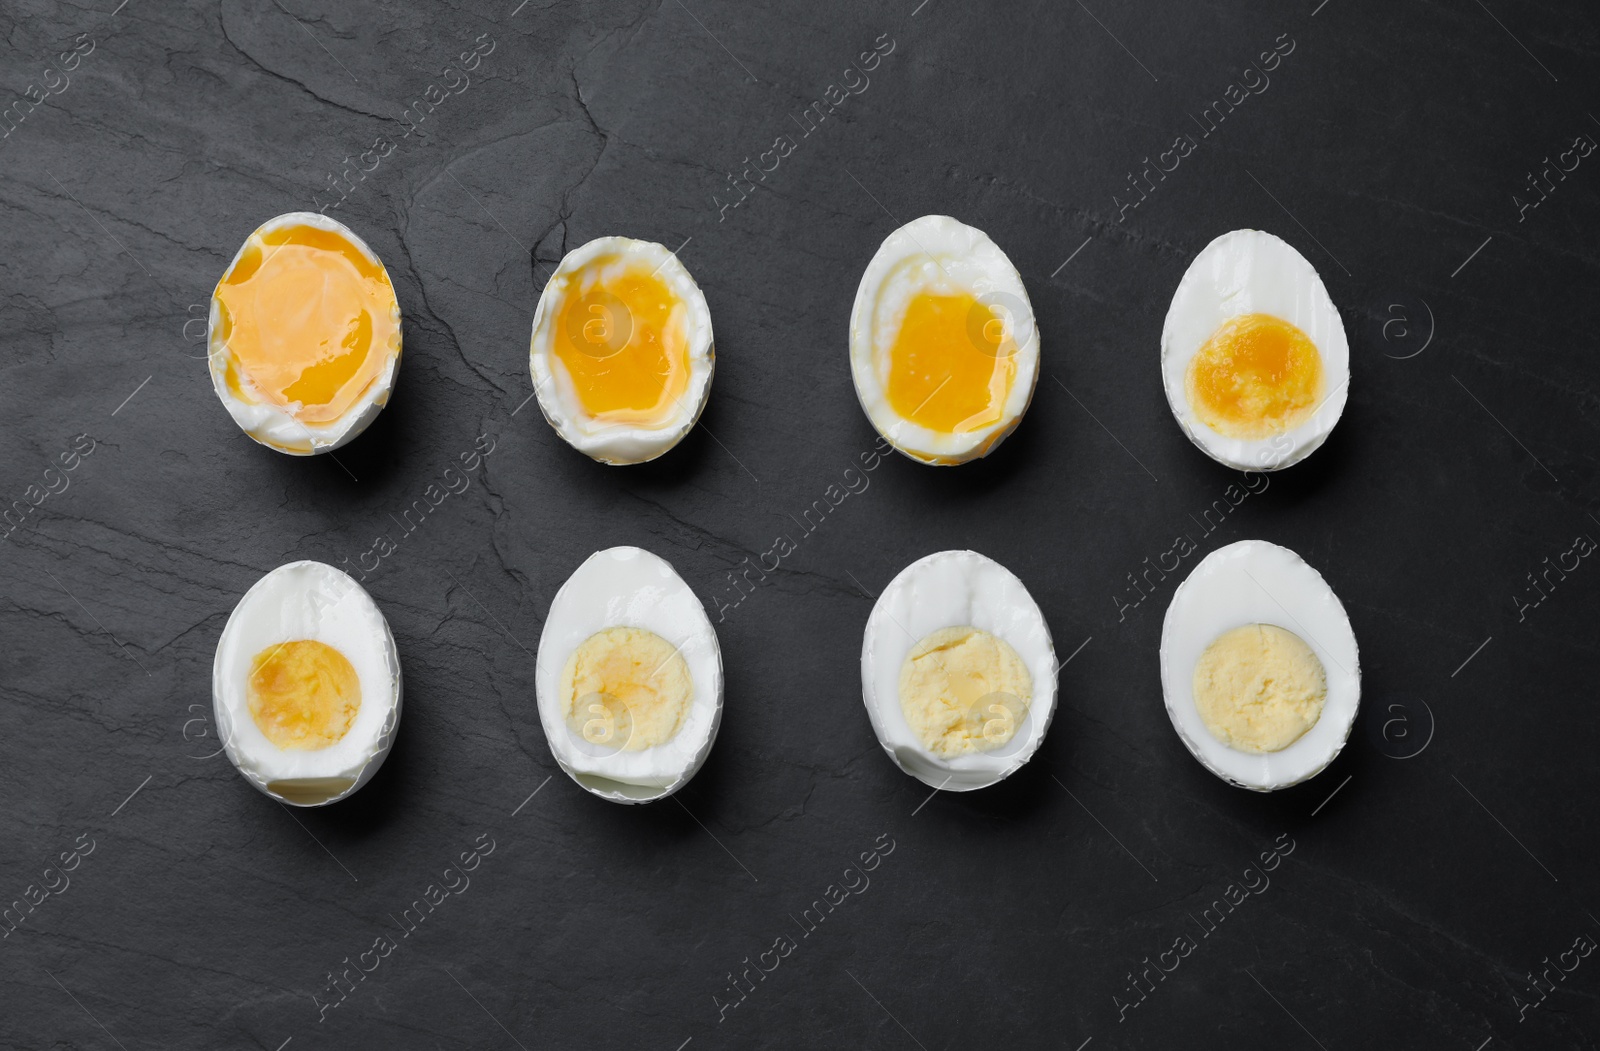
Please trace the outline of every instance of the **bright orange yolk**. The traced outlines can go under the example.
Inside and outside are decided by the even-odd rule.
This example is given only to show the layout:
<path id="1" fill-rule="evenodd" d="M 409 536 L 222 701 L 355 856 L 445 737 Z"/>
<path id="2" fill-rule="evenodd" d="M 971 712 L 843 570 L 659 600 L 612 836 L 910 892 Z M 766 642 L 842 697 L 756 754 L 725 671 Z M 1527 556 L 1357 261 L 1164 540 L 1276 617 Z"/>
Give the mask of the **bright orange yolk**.
<path id="1" fill-rule="evenodd" d="M 214 294 L 220 306 L 220 334 L 230 357 L 227 379 L 237 395 L 245 396 L 238 377 L 241 372 L 268 401 L 291 410 L 304 423 L 327 423 L 340 419 L 386 368 L 399 339 L 395 292 L 383 267 L 340 233 L 307 226 L 291 226 L 252 236 L 235 266 L 223 277 Z"/>
<path id="2" fill-rule="evenodd" d="M 623 265 L 614 257 L 602 257 L 565 276 L 553 340 L 555 356 L 565 368 L 584 412 L 599 423 L 649 427 L 663 424 L 682 412 L 681 400 L 688 388 L 690 368 L 687 306 L 665 280 L 642 268 Z"/>
<path id="3" fill-rule="evenodd" d="M 271 743 L 280 749 L 313 750 L 326 747 L 340 740 L 351 727 L 361 703 L 359 679 L 349 660 L 339 650 L 316 640 L 298 640 L 278 644 L 254 656 L 247 684 L 247 704 L 256 726 Z"/>
<path id="4" fill-rule="evenodd" d="M 1228 438 L 1257 439 L 1281 434 L 1299 425 L 1313 412 L 1323 391 L 1323 366 L 1318 348 L 1302 330 L 1285 320 L 1266 314 L 1243 314 L 1227 320 L 1192 357 L 1185 376 L 1189 405 L 1206 425 Z"/>
<path id="5" fill-rule="evenodd" d="M 901 418 L 938 433 L 964 434 L 1000 422 L 1016 372 L 1016 346 L 1007 322 L 1000 314 L 967 293 L 944 295 L 924 292 L 916 294 L 908 306 L 890 351 L 886 395 L 891 409 Z"/>

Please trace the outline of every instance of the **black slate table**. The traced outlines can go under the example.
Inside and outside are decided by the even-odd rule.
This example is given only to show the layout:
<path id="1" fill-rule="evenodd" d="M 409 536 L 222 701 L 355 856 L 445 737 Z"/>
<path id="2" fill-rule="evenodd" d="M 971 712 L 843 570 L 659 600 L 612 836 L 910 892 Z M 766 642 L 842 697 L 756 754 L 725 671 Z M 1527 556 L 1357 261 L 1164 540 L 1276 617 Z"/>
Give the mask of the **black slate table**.
<path id="1" fill-rule="evenodd" d="M 5 6 L 0 425 L 4 501 L 48 490 L 0 550 L 0 902 L 31 906 L 0 942 L 0 1048 L 722 1048 L 1594 1048 L 1600 1041 L 1600 855 L 1594 824 L 1600 566 L 1577 552 L 1600 538 L 1600 413 L 1597 14 L 1581 2 L 1006 3 L 642 3 L 16 2 Z M 532 651 L 554 589 L 595 548 L 638 543 L 670 559 L 708 606 L 872 444 L 849 377 L 845 328 L 859 273 L 890 229 L 931 212 L 984 228 L 1022 271 L 1043 333 L 1043 376 L 1022 426 L 990 459 L 949 471 L 888 459 L 717 625 L 727 669 L 726 719 L 707 766 L 675 800 L 624 809 L 588 796 L 555 769 L 535 713 Z M 1190 758 L 1163 712 L 1157 662 L 1162 613 L 1183 567 L 1133 606 L 1127 580 L 1187 533 L 1203 552 L 1248 536 L 1292 546 L 1325 575 L 1350 611 L 1365 667 L 1363 710 L 1344 754 L 1309 784 L 1266 796 L 1229 788 Z M 228 611 L 259 575 L 291 559 L 352 560 L 398 528 L 392 518 L 485 434 L 493 454 L 368 577 L 402 652 L 407 704 L 398 745 L 375 781 L 342 805 L 293 813 L 252 790 L 215 750 L 210 661 Z M 405 360 L 390 408 L 336 459 L 281 457 L 242 437 L 210 391 L 201 320 L 215 279 L 249 231 L 268 216 L 326 205 L 383 255 L 405 314 Z M 912 559 L 970 546 L 1013 568 L 1042 605 L 1064 664 L 1055 725 L 1031 764 L 985 792 L 932 795 L 883 756 L 860 703 L 858 652 L 871 596 Z M 1213 236 L 1243 226 L 1279 233 L 1317 266 L 1345 320 L 1353 356 L 1349 406 L 1328 444 L 1209 528 L 1195 522 L 1236 477 L 1192 448 L 1170 416 L 1156 369 L 1161 322 L 1178 277 Z M 609 233 L 676 246 L 711 303 L 720 362 L 705 418 L 680 448 L 649 466 L 610 470 L 574 453 L 529 405 L 528 330 L 539 289 L 564 250 Z M 404 911 L 426 895 L 439 903 L 421 924 Z"/>

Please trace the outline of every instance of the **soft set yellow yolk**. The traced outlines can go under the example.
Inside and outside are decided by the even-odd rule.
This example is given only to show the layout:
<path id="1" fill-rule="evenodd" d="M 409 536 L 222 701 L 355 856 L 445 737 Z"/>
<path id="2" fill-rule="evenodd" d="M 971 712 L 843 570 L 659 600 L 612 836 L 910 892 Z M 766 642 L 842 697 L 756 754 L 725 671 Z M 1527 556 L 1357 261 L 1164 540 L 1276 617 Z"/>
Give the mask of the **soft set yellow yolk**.
<path id="1" fill-rule="evenodd" d="M 689 711 L 693 697 L 693 681 L 686 662 L 676 648 L 659 635 L 645 629 L 623 626 L 607 628 L 590 636 L 569 657 L 563 669 L 559 695 L 566 725 L 592 746 L 635 752 L 667 742 L 676 735 Z"/>
<path id="2" fill-rule="evenodd" d="M 963 434 L 1000 422 L 1017 369 L 1015 344 L 1006 319 L 968 293 L 949 295 L 920 292 L 909 303 L 889 353 L 886 396 L 896 416 L 938 433 Z"/>
<path id="3" fill-rule="evenodd" d="M 236 395 L 247 398 L 240 381 L 241 372 L 269 402 L 292 410 L 303 423 L 327 423 L 340 419 L 384 371 L 399 341 L 396 293 L 381 265 L 339 232 L 301 225 L 251 236 L 239 260 L 217 286 L 215 296 L 220 308 L 220 335 L 229 355 L 228 382 Z"/>
<path id="4" fill-rule="evenodd" d="M 687 306 L 664 279 L 638 266 L 620 268 L 617 256 L 599 257 L 566 277 L 554 333 L 554 352 L 568 373 L 583 411 L 598 422 L 647 427 L 662 425 L 682 410 L 679 404 L 688 387 L 690 368 Z"/>
<path id="5" fill-rule="evenodd" d="M 1236 316 L 1222 324 L 1191 359 L 1185 376 L 1189 404 L 1205 424 L 1226 437 L 1253 440 L 1284 433 L 1303 422 L 1314 410 L 1322 394 L 1323 374 L 1321 355 L 1312 340 L 1294 324 L 1271 315 L 1255 313 Z"/>
<path id="6" fill-rule="evenodd" d="M 1302 737 L 1319 719 L 1327 693 L 1325 670 L 1315 653 L 1297 634 L 1271 624 L 1250 624 L 1230 630 L 1213 641 L 1195 664 L 1193 690 L 1197 709 L 1208 730 L 1222 743 L 1243 751 L 1259 753 L 1280 751 Z"/>
<path id="7" fill-rule="evenodd" d="M 274 746 L 287 750 L 316 750 L 336 743 L 348 732 L 361 706 L 359 677 L 349 660 L 338 649 L 316 640 L 297 640 L 278 644 L 255 655 L 247 684 L 247 705 L 257 727 Z"/>
<path id="8" fill-rule="evenodd" d="M 954 626 L 938 630 L 921 639 L 908 654 L 901 667 L 898 689 L 902 711 L 911 730 L 930 752 L 943 758 L 994 750 L 1013 738 L 1031 702 L 1032 679 L 1022 659 L 1004 639 L 972 626 Z"/>

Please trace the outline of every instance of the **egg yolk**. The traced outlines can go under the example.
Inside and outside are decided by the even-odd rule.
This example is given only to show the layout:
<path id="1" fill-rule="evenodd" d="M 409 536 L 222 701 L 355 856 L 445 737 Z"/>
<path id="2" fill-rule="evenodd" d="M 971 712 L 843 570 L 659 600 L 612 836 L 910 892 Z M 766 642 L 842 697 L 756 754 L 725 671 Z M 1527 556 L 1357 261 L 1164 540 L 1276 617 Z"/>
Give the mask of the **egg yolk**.
<path id="1" fill-rule="evenodd" d="M 1032 678 L 1018 653 L 1003 639 L 973 626 L 955 626 L 937 630 L 916 643 L 903 662 L 898 683 L 899 702 L 909 727 L 931 753 L 946 758 L 997 749 L 1011 740 L 1020 726 L 1031 700 Z"/>
<path id="2" fill-rule="evenodd" d="M 252 235 L 238 260 L 218 285 L 214 296 L 220 308 L 220 337 L 229 355 L 227 379 L 236 397 L 251 401 L 240 380 L 241 372 L 258 394 L 307 423 L 327 423 L 340 419 L 382 373 L 398 347 L 399 325 L 395 293 L 383 266 L 339 232 L 299 224 Z"/>
<path id="3" fill-rule="evenodd" d="M 1316 654 L 1298 635 L 1273 624 L 1250 624 L 1227 631 L 1210 644 L 1196 663 L 1193 676 L 1193 691 L 1197 710 L 1210 733 L 1224 745 L 1257 754 L 1282 750 L 1304 735 L 1320 718 L 1327 691 L 1325 670 Z"/>
<path id="4" fill-rule="evenodd" d="M 316 640 L 297 640 L 281 643 L 258 653 L 253 659 L 247 685 L 247 702 L 254 724 L 273 745 L 284 750 L 317 750 L 336 743 L 348 732 L 361 705 L 359 677 L 349 660 L 338 649 Z"/>
<path id="5" fill-rule="evenodd" d="M 610 627 L 588 637 L 569 657 L 563 669 L 559 695 L 566 724 L 590 746 L 608 751 L 638 751 L 667 742 L 677 734 L 691 706 L 694 682 L 679 650 L 660 636 L 643 628 Z"/>
<path id="6" fill-rule="evenodd" d="M 1186 371 L 1186 387 L 1189 403 L 1202 422 L 1223 436 L 1240 439 L 1259 439 L 1283 433 L 1302 423 L 1314 411 L 1323 390 L 1322 358 L 1314 342 L 1294 324 L 1271 315 L 1255 313 L 1231 317 L 1197 350 Z"/>
<path id="7" fill-rule="evenodd" d="M 1000 422 L 1016 372 L 1016 347 L 1007 318 L 969 293 L 950 295 L 919 292 L 911 299 L 889 352 L 886 392 L 888 403 L 898 417 L 938 433 L 965 434 Z"/>
<path id="8" fill-rule="evenodd" d="M 683 411 L 680 402 L 688 387 L 690 367 L 687 306 L 666 281 L 641 267 L 611 256 L 601 257 L 565 276 L 553 341 L 555 355 L 564 366 L 583 411 L 597 421 L 619 425 L 649 427 L 667 423 Z"/>

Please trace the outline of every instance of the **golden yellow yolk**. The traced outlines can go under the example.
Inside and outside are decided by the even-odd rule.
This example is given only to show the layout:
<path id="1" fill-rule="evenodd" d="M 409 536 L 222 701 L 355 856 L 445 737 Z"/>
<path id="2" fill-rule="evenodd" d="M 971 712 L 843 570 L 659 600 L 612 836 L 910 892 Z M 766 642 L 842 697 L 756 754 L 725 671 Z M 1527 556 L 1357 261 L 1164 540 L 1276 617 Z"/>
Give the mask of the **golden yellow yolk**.
<path id="1" fill-rule="evenodd" d="M 963 434 L 1000 422 L 1016 372 L 1016 347 L 1006 319 L 968 293 L 945 295 L 921 292 L 911 300 L 889 352 L 886 394 L 890 406 L 898 417 L 939 433 Z"/>
<path id="2" fill-rule="evenodd" d="M 619 425 L 652 427 L 667 422 L 683 411 L 680 402 L 688 387 L 690 373 L 688 307 L 665 280 L 641 267 L 631 266 L 618 270 L 618 256 L 601 257 L 565 276 L 553 338 L 554 353 L 566 369 L 583 411 L 597 421 Z"/>
<path id="3" fill-rule="evenodd" d="M 1257 439 L 1283 433 L 1302 423 L 1314 410 L 1322 394 L 1323 374 L 1321 355 L 1309 337 L 1292 323 L 1267 314 L 1244 314 L 1229 319 L 1202 345 L 1188 365 L 1185 382 L 1189 404 L 1205 424 L 1228 438 Z"/>
<path id="4" fill-rule="evenodd" d="M 1230 630 L 1213 641 L 1196 663 L 1193 678 L 1194 701 L 1204 724 L 1218 741 L 1242 751 L 1259 753 L 1280 751 L 1300 738 L 1319 720 L 1327 692 L 1325 670 L 1315 653 L 1298 635 L 1271 624 L 1250 624 Z"/>
<path id="5" fill-rule="evenodd" d="M 399 344 L 399 327 L 396 295 L 383 267 L 340 233 L 304 225 L 284 227 L 251 237 L 240 258 L 219 283 L 214 295 L 220 308 L 219 334 L 228 352 L 227 380 L 235 395 L 248 401 L 240 373 L 271 403 L 292 410 L 303 423 L 327 423 L 340 419 L 383 372 Z"/>
<path id="6" fill-rule="evenodd" d="M 1020 656 L 1004 639 L 970 625 L 943 628 L 923 638 L 910 651 L 902 664 L 898 686 L 899 700 L 908 726 L 929 751 L 944 758 L 992 750 L 1006 744 L 1016 733 L 1031 701 L 1032 679 Z"/>
<path id="7" fill-rule="evenodd" d="M 276 645 L 254 656 L 247 684 L 247 704 L 257 727 L 274 746 L 287 750 L 316 750 L 336 743 L 348 732 L 361 705 L 359 677 L 349 660 L 339 650 L 316 640 L 295 640 Z"/>
<path id="8" fill-rule="evenodd" d="M 693 681 L 686 662 L 676 648 L 660 636 L 643 628 L 611 627 L 591 635 L 569 657 L 563 669 L 559 694 L 566 725 L 592 746 L 625 751 L 638 751 L 664 743 L 676 735 L 689 711 L 693 697 Z"/>

